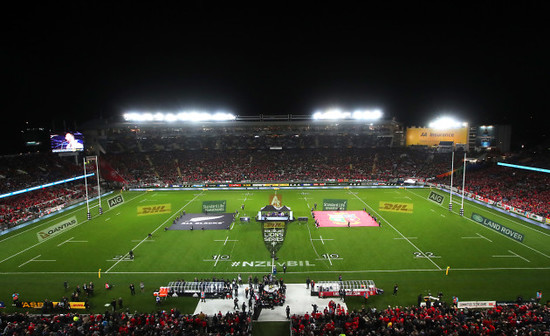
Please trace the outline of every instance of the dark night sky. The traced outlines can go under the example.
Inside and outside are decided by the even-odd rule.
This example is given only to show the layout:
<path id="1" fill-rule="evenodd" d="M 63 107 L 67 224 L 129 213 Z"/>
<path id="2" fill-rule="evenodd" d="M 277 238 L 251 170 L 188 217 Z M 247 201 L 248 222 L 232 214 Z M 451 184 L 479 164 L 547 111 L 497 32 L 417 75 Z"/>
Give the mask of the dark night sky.
<path id="1" fill-rule="evenodd" d="M 119 115 L 129 109 L 147 110 L 154 109 L 174 110 L 183 107 L 225 108 L 238 115 L 281 114 L 309 114 L 317 108 L 335 105 L 346 107 L 382 107 L 386 116 L 411 125 L 422 126 L 441 113 L 448 112 L 471 123 L 513 124 L 514 143 L 545 141 L 548 134 L 545 112 L 549 110 L 549 72 L 548 32 L 543 1 L 522 3 L 508 2 L 477 2 L 471 5 L 410 2 L 405 8 L 392 1 L 373 6 L 334 2 L 324 5 L 313 2 L 259 2 L 255 5 L 226 4 L 221 7 L 212 2 L 189 1 L 175 8 L 162 0 L 139 5 L 134 1 L 114 1 L 106 3 L 75 1 L 63 6 L 49 3 L 27 4 L 6 14 L 7 38 L 1 53 L 4 76 L 4 116 L 11 115 L 5 123 L 4 143 L 28 121 L 29 125 L 61 128 L 64 120 L 69 128 L 90 119 Z"/>

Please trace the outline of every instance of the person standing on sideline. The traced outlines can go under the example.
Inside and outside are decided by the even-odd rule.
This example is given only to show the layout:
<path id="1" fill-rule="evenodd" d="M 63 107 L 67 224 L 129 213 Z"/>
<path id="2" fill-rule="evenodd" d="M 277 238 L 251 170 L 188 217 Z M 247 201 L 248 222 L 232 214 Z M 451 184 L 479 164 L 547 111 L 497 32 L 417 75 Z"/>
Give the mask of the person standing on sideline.
<path id="1" fill-rule="evenodd" d="M 285 262 L 283 265 L 283 273 L 286 274 L 286 271 L 287 267 Z"/>
<path id="2" fill-rule="evenodd" d="M 306 282 L 306 289 L 309 289 L 311 280 L 309 279 L 311 278 L 307 277 Z"/>
<path id="3" fill-rule="evenodd" d="M 393 291 L 393 295 L 396 296 L 398 292 L 398 284 L 395 284 L 394 287 Z"/>
<path id="4" fill-rule="evenodd" d="M 542 291 L 540 290 L 536 292 L 536 302 L 539 303 L 542 297 Z"/>
<path id="5" fill-rule="evenodd" d="M 144 290 L 145 286 L 143 281 L 141 281 L 140 284 L 140 289 L 143 294 Z"/>
<path id="6" fill-rule="evenodd" d="M 201 299 L 201 302 L 206 302 L 205 297 L 205 292 L 203 291 L 202 290 L 200 295 Z"/>
<path id="7" fill-rule="evenodd" d="M 132 297 L 134 294 L 135 296 L 135 287 L 133 283 L 132 282 L 129 286 L 129 288 L 131 292 Z"/>
<path id="8" fill-rule="evenodd" d="M 287 305 L 286 310 L 286 318 L 289 319 L 290 319 L 290 309 L 289 305 Z"/>

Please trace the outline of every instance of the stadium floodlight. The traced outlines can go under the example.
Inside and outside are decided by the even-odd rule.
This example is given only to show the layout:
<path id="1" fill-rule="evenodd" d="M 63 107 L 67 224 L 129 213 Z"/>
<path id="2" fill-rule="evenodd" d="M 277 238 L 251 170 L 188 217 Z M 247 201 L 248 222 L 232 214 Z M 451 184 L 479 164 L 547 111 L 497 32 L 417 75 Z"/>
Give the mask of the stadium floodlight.
<path id="1" fill-rule="evenodd" d="M 339 108 L 331 108 L 324 111 L 317 111 L 313 114 L 312 118 L 315 120 L 340 120 L 345 119 L 362 120 L 366 120 L 371 121 L 380 119 L 383 115 L 381 109 L 375 109 L 371 110 L 367 109 L 357 109 L 352 112 L 343 110 Z"/>
<path id="2" fill-rule="evenodd" d="M 433 121 L 429 123 L 429 127 L 431 128 L 438 129 L 451 129 L 458 128 L 467 127 L 467 123 L 465 122 L 460 122 L 455 119 L 451 117 L 446 116 L 442 116 Z"/>
<path id="3" fill-rule="evenodd" d="M 124 113 L 123 117 L 125 121 L 146 122 L 165 122 L 188 121 L 226 121 L 235 120 L 236 116 L 230 113 L 222 111 L 211 112 L 203 111 L 191 110 L 189 111 L 180 111 L 176 113 L 167 113 L 157 112 L 153 113 L 149 112 L 132 112 Z"/>

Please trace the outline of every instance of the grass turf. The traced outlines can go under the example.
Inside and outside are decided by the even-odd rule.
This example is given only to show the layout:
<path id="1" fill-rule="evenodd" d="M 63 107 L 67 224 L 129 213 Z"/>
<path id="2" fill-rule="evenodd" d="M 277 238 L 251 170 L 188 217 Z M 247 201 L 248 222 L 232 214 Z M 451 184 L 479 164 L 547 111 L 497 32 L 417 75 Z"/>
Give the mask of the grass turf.
<path id="1" fill-rule="evenodd" d="M 0 237 L 0 300 L 6 304 L 8 311 L 26 311 L 31 309 L 11 308 L 11 293 L 18 292 L 22 301 L 58 300 L 64 295 L 70 296 L 76 285 L 93 281 L 96 286 L 95 295 L 89 299 L 92 311 L 103 312 L 112 298 L 123 298 L 125 310 L 147 312 L 157 309 L 151 291 L 174 280 L 213 277 L 234 278 L 240 273 L 245 280 L 249 275 L 262 275 L 270 272 L 272 259 L 264 243 L 260 223 L 235 221 L 230 230 L 163 231 L 183 209 L 188 213 L 200 213 L 203 201 L 226 200 L 228 212 L 240 211 L 242 215 L 254 217 L 258 210 L 269 202 L 270 196 L 275 193 L 282 198 L 282 203 L 292 208 L 295 216 L 308 216 L 315 202 L 321 210 L 324 199 L 346 199 L 348 211 L 365 209 L 383 221 L 381 227 L 341 227 L 315 228 L 311 219 L 306 223 L 296 221 L 288 225 L 284 242 L 277 254 L 278 275 L 288 282 L 304 282 L 308 276 L 317 281 L 335 280 L 341 275 L 344 280 L 371 279 L 387 293 L 370 298 L 367 306 L 415 305 L 418 294 L 443 292 L 447 301 L 454 294 L 462 300 L 514 300 L 518 296 L 533 298 L 536 291 L 550 292 L 550 233 L 546 230 L 471 202 L 465 202 L 463 218 L 457 214 L 460 204 L 455 204 L 452 214 L 448 209 L 448 194 L 438 192 L 446 197 L 442 205 L 428 200 L 430 189 L 332 189 L 327 190 L 169 191 L 123 192 L 124 203 L 109 210 L 106 201 L 114 195 L 103 198 L 104 215 L 98 215 L 97 207 L 92 209 L 93 218 L 87 222 L 85 206 L 73 209 Z M 523 242 L 518 242 L 470 219 L 472 211 L 525 235 Z M 79 224 L 45 240 L 39 240 L 37 233 L 75 216 Z M 175 307 L 186 313 L 193 313 L 197 298 L 171 298 L 160 307 L 164 309 Z M 170 212 L 138 215 L 139 207 L 170 204 Z M 384 211 L 380 203 L 413 204 L 412 212 Z M 361 298 L 347 298 L 351 308 L 360 308 L 364 303 Z M 134 250 L 135 260 L 116 259 Z M 136 284 L 137 294 L 132 296 L 128 287 L 130 283 Z M 391 292 L 396 282 L 401 290 L 395 297 Z M 105 281 L 115 285 L 109 291 L 103 288 Z M 142 280 L 147 289 L 142 294 L 138 288 Z M 289 265 L 286 274 L 282 274 L 281 263 Z M 65 293 L 63 281 L 69 281 L 69 290 Z M 445 275 L 446 266 L 451 266 L 449 275 Z"/>

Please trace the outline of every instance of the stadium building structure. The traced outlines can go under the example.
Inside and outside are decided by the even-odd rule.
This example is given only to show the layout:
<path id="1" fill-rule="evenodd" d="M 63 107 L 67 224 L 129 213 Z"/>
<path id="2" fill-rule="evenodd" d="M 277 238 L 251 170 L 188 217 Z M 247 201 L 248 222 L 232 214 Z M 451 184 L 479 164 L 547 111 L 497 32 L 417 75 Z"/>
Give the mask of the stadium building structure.
<path id="1" fill-rule="evenodd" d="M 168 122 L 164 121 L 142 122 L 95 120 L 83 126 L 90 149 L 105 153 L 191 150 L 265 150 L 298 149 L 347 148 L 404 147 L 404 128 L 402 124 L 394 120 L 383 119 L 370 121 L 346 120 L 316 120 L 310 116 L 300 115 L 261 115 L 237 117 L 233 120 L 227 121 Z"/>

